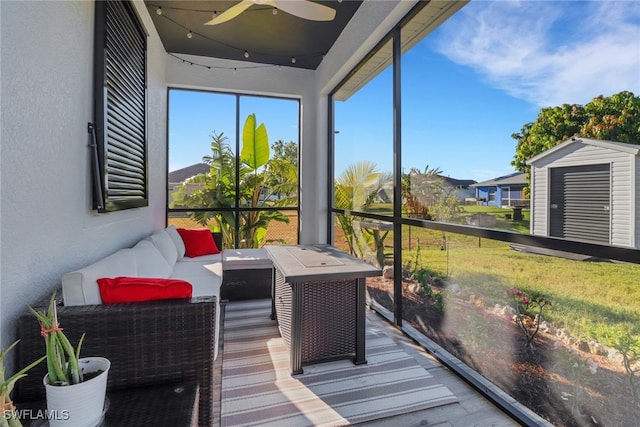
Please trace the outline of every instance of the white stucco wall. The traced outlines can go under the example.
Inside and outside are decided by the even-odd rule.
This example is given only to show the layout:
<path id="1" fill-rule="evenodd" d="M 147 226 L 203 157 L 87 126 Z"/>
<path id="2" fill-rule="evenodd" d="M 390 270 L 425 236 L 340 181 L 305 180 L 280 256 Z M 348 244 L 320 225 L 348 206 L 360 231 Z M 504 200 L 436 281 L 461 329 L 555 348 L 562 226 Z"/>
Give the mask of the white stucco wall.
<path id="1" fill-rule="evenodd" d="M 166 137 L 166 94 L 164 52 L 143 3 L 136 0 L 136 6 L 150 35 L 148 47 L 148 150 L 151 206 L 144 208 L 99 215 L 91 211 L 91 189 L 87 123 L 93 120 L 93 56 L 94 2 L 81 1 L 1 1 L 1 102 L 0 137 L 2 154 L 0 158 L 0 237 L 0 282 L 1 344 L 4 349 L 15 337 L 14 320 L 26 311 L 25 304 L 44 297 L 59 286 L 62 274 L 90 263 L 122 247 L 132 245 L 137 239 L 165 225 Z"/>

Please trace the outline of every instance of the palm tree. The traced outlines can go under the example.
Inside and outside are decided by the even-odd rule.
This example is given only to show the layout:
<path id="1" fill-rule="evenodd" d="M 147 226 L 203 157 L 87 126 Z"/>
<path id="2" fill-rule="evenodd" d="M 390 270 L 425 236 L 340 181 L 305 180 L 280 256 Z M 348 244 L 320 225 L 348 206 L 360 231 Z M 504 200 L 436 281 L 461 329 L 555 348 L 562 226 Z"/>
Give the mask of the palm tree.
<path id="1" fill-rule="evenodd" d="M 377 166 L 374 162 L 362 161 L 347 167 L 335 181 L 334 195 L 335 199 L 334 204 L 335 208 L 350 211 L 367 212 L 382 190 L 390 181 L 390 175 L 377 172 Z M 354 216 L 345 214 L 337 214 L 338 221 L 344 232 L 351 253 L 363 259 L 365 255 L 370 255 L 371 250 L 368 244 L 368 237 L 361 232 L 358 221 L 354 221 Z"/>
<path id="2" fill-rule="evenodd" d="M 401 189 L 407 215 L 410 217 L 426 219 L 434 219 L 430 209 L 435 203 L 436 196 L 440 191 L 443 178 L 439 175 L 443 172 L 438 168 L 431 168 L 427 165 L 422 172 L 416 168 L 411 168 L 408 173 L 402 175 L 402 187 Z"/>
<path id="3" fill-rule="evenodd" d="M 209 165 L 210 169 L 207 173 L 202 173 L 185 180 L 179 190 L 173 194 L 172 206 L 207 208 L 212 209 L 207 211 L 199 211 L 191 213 L 191 219 L 205 227 L 209 226 L 211 220 L 215 221 L 217 229 L 222 233 L 223 241 L 226 245 L 233 241 L 233 233 L 235 220 L 232 212 L 218 210 L 222 208 L 231 208 L 235 202 L 235 158 L 228 143 L 228 138 L 222 133 L 214 132 L 211 136 L 212 140 L 210 145 L 211 155 L 203 156 L 203 162 Z"/>

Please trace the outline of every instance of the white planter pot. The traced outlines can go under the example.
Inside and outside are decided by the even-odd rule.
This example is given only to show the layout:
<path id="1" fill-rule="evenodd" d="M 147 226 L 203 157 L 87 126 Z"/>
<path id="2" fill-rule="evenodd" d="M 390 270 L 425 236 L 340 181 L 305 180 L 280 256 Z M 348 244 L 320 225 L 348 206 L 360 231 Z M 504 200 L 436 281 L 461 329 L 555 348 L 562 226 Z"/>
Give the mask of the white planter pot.
<path id="1" fill-rule="evenodd" d="M 87 357 L 79 359 L 79 365 L 84 375 L 101 370 L 101 374 L 79 384 L 64 386 L 56 386 L 49 384 L 48 373 L 43 380 L 46 391 L 47 408 L 50 427 L 93 427 L 99 425 L 104 416 L 104 412 L 107 380 L 110 363 L 108 359 L 100 357 Z"/>

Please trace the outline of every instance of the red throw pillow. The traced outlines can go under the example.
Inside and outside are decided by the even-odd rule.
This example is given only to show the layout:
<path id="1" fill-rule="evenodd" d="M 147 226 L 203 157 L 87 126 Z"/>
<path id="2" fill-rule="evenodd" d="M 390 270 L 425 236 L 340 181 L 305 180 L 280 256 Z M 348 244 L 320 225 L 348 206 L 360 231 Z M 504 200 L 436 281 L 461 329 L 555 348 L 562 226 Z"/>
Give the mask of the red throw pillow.
<path id="1" fill-rule="evenodd" d="M 118 277 L 114 278 L 101 278 L 97 280 L 101 296 L 103 303 L 108 304 L 128 302 L 135 302 L 166 299 L 181 298 L 188 298 L 192 297 L 192 285 L 187 281 L 176 279 L 133 277 Z"/>
<path id="2" fill-rule="evenodd" d="M 178 228 L 177 230 L 184 242 L 185 246 L 185 255 L 188 257 L 195 257 L 210 254 L 217 254 L 221 252 L 216 245 L 210 230 L 206 228 L 194 229 L 190 229 Z"/>

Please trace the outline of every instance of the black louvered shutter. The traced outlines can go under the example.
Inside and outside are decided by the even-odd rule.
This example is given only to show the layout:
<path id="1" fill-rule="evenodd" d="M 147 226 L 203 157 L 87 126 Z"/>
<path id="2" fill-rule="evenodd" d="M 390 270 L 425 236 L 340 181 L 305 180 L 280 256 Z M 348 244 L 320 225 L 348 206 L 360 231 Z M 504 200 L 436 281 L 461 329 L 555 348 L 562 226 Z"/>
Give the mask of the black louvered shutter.
<path id="1" fill-rule="evenodd" d="M 95 123 L 99 173 L 94 174 L 95 179 L 100 181 L 94 187 L 94 208 L 101 212 L 106 212 L 139 207 L 148 206 L 148 188 L 146 136 L 146 34 L 136 14 L 133 5 L 128 1 L 109 0 L 95 2 L 96 10 L 95 65 L 96 81 L 95 99 Z"/>

